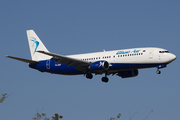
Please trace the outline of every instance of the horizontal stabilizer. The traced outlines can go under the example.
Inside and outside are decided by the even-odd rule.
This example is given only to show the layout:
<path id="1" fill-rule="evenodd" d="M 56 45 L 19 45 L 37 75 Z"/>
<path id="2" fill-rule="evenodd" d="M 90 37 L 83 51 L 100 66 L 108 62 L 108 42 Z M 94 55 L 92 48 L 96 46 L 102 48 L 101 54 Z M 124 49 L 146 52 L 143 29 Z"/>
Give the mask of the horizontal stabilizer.
<path id="1" fill-rule="evenodd" d="M 36 61 L 25 59 L 16 57 L 8 56 L 4 56 L 10 58 L 24 62 L 29 63 L 34 63 L 34 64 L 39 62 L 37 61 Z"/>

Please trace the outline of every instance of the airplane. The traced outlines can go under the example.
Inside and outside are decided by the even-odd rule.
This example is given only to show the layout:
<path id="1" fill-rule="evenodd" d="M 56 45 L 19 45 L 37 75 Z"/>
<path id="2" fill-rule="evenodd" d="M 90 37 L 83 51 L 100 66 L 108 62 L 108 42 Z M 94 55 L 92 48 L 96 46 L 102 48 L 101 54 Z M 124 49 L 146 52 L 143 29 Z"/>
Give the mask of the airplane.
<path id="1" fill-rule="evenodd" d="M 135 77 L 139 74 L 138 69 L 149 68 L 156 67 L 157 69 L 156 73 L 159 74 L 162 72 L 158 69 L 164 68 L 170 63 L 176 59 L 176 56 L 165 49 L 155 47 L 151 47 L 137 48 L 117 50 L 98 52 L 82 54 L 70 55 L 62 55 L 49 52 L 37 35 L 33 30 L 27 30 L 27 36 L 32 60 L 16 57 L 10 56 L 6 56 L 6 57 L 21 61 L 27 63 L 28 63 L 29 67 L 40 71 L 41 72 L 46 72 L 54 74 L 69 75 L 85 75 L 87 79 L 91 79 L 93 78 L 93 74 L 98 75 L 105 74 L 101 81 L 107 83 L 109 80 L 107 76 L 110 75 L 116 75 L 123 78 Z"/>

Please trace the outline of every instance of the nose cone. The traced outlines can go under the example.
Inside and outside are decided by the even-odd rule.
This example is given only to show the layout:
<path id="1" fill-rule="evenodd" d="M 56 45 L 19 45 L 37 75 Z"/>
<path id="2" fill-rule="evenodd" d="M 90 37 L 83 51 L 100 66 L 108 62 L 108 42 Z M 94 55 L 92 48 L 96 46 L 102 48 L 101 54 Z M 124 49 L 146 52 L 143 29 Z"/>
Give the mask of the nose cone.
<path id="1" fill-rule="evenodd" d="M 172 54 L 170 54 L 170 58 L 171 62 L 175 60 L 176 59 L 176 55 Z"/>

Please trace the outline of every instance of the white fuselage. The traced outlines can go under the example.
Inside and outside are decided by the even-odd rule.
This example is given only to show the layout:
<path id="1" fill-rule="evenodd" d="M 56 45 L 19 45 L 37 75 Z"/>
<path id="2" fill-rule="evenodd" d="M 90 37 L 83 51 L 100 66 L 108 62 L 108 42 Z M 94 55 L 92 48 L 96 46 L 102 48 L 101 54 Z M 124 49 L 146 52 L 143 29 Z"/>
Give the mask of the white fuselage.
<path id="1" fill-rule="evenodd" d="M 117 50 L 109 51 L 99 52 L 83 54 L 71 55 L 70 55 L 66 57 L 71 57 L 77 59 L 84 60 L 82 61 L 87 61 L 92 63 L 96 61 L 102 60 L 106 60 L 107 62 L 111 64 L 112 63 L 133 63 L 150 64 L 155 63 L 159 64 L 163 64 L 165 63 L 167 64 L 173 61 L 176 57 L 174 54 L 168 52 L 167 50 L 159 48 L 152 47 L 149 47 L 145 48 L 137 48 L 127 49 Z"/>
<path id="2" fill-rule="evenodd" d="M 152 47 L 138 48 L 126 49 L 109 51 L 97 52 L 84 54 L 68 55 L 66 56 L 49 52 L 42 42 L 33 30 L 27 30 L 27 34 L 32 60 L 10 56 L 6 56 L 6 57 L 28 63 L 30 68 L 36 69 L 42 72 L 47 72 L 55 74 L 72 75 L 85 74 L 87 79 L 92 79 L 93 76 L 92 73 L 97 74 L 101 74 L 105 73 L 105 77 L 101 77 L 103 82 L 108 82 L 108 80 L 107 75 L 111 75 L 110 74 L 114 75 L 115 74 L 122 77 L 123 78 L 134 77 L 138 75 L 138 69 L 144 68 L 157 67 L 157 69 L 156 73 L 158 74 L 162 73 L 158 69 L 163 68 L 168 64 L 176 59 L 176 57 L 174 54 L 170 53 L 166 50 L 165 49 Z"/>

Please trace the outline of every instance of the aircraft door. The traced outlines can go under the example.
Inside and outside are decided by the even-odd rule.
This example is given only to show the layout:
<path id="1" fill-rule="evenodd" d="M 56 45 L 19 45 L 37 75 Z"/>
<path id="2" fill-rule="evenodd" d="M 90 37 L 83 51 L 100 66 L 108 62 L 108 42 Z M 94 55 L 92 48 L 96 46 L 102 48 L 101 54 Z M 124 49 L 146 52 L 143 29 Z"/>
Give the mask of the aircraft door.
<path id="1" fill-rule="evenodd" d="M 50 69 L 50 60 L 47 60 L 46 63 L 46 68 L 49 69 Z"/>
<path id="2" fill-rule="evenodd" d="M 163 59 L 162 58 L 160 52 L 159 55 L 159 60 Z"/>
<path id="3" fill-rule="evenodd" d="M 153 54 L 154 50 L 152 49 L 150 49 L 149 54 L 149 59 L 153 59 Z"/>

